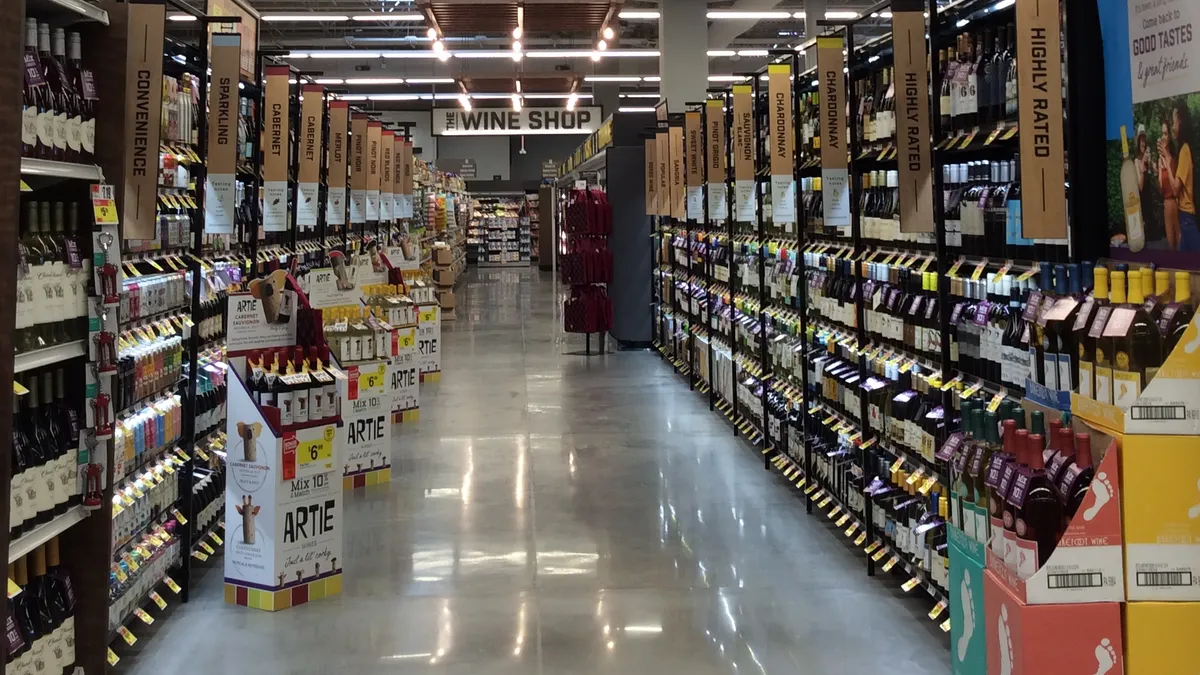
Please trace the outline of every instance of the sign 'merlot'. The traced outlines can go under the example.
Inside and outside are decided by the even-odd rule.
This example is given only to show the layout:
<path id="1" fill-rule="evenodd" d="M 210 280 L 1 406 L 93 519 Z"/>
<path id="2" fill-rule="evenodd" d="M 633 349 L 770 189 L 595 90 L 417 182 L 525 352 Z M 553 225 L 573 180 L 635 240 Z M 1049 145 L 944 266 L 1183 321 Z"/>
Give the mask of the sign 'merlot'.
<path id="1" fill-rule="evenodd" d="M 335 100 L 329 103 L 330 126 L 327 153 L 327 181 L 328 185 L 326 214 L 327 224 L 336 225 L 345 224 L 347 203 L 346 195 L 347 179 L 347 142 L 349 118 L 348 102 Z"/>
<path id="2" fill-rule="evenodd" d="M 162 58 L 165 9 L 163 5 L 130 4 L 128 8 L 127 37 L 128 41 L 125 69 L 126 108 L 133 112 L 125 115 L 125 138 L 129 139 L 124 150 L 124 167 L 120 218 L 126 239 L 155 239 L 156 212 L 162 92 Z"/>
<path id="3" fill-rule="evenodd" d="M 821 127 L 820 132 L 824 223 L 828 227 L 844 228 L 843 234 L 847 234 L 851 225 L 850 212 L 850 186 L 848 174 L 848 152 L 846 114 L 846 90 L 843 39 L 839 37 L 817 37 L 817 69 Z"/>
<path id="4" fill-rule="evenodd" d="M 564 108 L 524 108 L 519 111 L 503 109 L 464 110 L 460 109 L 440 109 L 433 112 L 433 135 L 530 135 L 590 133 L 598 129 L 603 119 L 601 107 L 576 107 L 573 111 Z"/>
<path id="5" fill-rule="evenodd" d="M 324 124 L 324 105 L 323 88 L 319 85 L 307 84 L 302 87 L 303 97 L 301 104 L 301 129 L 299 165 L 299 196 L 296 225 L 301 230 L 314 230 L 318 221 L 321 143 Z"/>
<path id="6" fill-rule="evenodd" d="M 208 173 L 205 182 L 204 205 L 205 209 L 204 230 L 210 234 L 230 234 L 234 232 L 236 201 L 236 171 L 238 128 L 237 116 L 241 39 L 238 33 L 217 33 L 212 36 L 210 64 L 212 72 L 209 92 L 210 128 L 208 133 L 207 164 Z"/>
<path id="7" fill-rule="evenodd" d="M 287 230 L 289 210 L 287 186 L 288 182 L 290 123 L 289 66 L 270 66 L 265 68 L 266 81 L 265 88 L 265 140 L 263 150 L 264 195 L 263 200 L 263 231 L 268 232 L 281 232 Z"/>
<path id="8" fill-rule="evenodd" d="M 1022 233 L 1024 237 L 1040 239 L 1067 237 L 1063 111 L 1059 8 L 1057 3 L 1040 0 L 1019 0 L 1016 6 L 1017 21 L 1018 83 L 1022 204 Z"/>
<path id="9" fill-rule="evenodd" d="M 899 118 L 897 131 L 900 216 L 900 230 L 904 233 L 934 232 L 933 197 L 933 180 L 931 164 L 928 80 L 926 53 L 924 8 L 922 0 L 893 0 L 892 27 L 895 47 L 896 97 Z"/>

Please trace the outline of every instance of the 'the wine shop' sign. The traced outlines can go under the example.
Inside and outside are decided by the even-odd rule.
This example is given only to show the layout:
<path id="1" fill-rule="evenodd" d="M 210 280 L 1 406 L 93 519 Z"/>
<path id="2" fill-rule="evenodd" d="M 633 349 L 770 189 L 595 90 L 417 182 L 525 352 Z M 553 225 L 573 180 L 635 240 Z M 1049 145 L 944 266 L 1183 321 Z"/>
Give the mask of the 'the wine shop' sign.
<path id="1" fill-rule="evenodd" d="M 519 111 L 508 109 L 479 109 L 473 110 L 451 109 L 438 109 L 433 112 L 433 135 L 536 135 L 559 134 L 584 134 L 596 131 L 603 120 L 601 107 L 577 107 L 572 110 L 561 108 L 524 108 Z"/>

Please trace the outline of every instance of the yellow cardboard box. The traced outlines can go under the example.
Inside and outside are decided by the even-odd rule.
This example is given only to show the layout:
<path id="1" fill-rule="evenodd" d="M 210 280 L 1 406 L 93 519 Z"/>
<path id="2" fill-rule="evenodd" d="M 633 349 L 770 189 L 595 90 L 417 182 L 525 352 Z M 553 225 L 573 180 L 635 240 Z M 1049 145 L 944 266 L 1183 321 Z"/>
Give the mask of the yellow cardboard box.
<path id="1" fill-rule="evenodd" d="M 1129 434 L 1124 437 L 1122 476 L 1123 480 L 1122 499 L 1125 527 L 1127 596 L 1130 601 L 1200 601 L 1200 438 L 1193 436 L 1154 436 Z"/>
<path id="2" fill-rule="evenodd" d="M 1196 675 L 1200 661 L 1200 640 L 1196 640 L 1197 628 L 1200 624 L 1200 603 L 1184 602 L 1129 602 L 1126 607 L 1126 674 L 1131 675 Z"/>

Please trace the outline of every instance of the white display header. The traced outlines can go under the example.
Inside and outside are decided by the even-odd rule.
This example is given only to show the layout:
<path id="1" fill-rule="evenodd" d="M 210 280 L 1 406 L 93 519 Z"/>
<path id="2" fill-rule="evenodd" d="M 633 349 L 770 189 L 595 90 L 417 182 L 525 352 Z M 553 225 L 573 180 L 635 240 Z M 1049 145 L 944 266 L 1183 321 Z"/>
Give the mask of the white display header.
<path id="1" fill-rule="evenodd" d="M 519 111 L 508 109 L 485 109 L 477 110 L 449 109 L 434 109 L 433 114 L 433 132 L 434 136 L 449 135 L 536 135 L 559 134 L 583 134 L 595 132 L 602 122 L 602 110 L 598 107 L 577 107 L 573 110 L 562 108 L 524 108 Z"/>

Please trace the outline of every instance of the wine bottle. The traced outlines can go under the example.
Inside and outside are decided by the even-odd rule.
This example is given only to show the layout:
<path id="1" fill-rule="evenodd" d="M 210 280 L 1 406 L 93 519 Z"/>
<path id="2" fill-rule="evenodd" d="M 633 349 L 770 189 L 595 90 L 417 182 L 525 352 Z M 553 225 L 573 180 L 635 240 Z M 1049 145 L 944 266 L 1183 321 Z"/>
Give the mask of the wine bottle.
<path id="1" fill-rule="evenodd" d="M 46 672 L 46 646 L 47 636 L 42 627 L 36 601 L 31 593 L 25 593 L 29 583 L 27 558 L 21 557 L 15 563 L 14 579 L 23 592 L 14 599 L 14 603 L 17 623 L 24 641 L 29 647 L 28 659 L 31 668 L 28 672 Z"/>
<path id="2" fill-rule="evenodd" d="M 46 82 L 46 109 L 39 112 L 37 123 L 38 142 L 45 149 L 44 158 L 62 162 L 64 151 L 55 144 L 55 121 L 62 103 L 60 83 L 55 82 L 52 62 L 49 24 L 40 23 L 37 30 L 38 59 L 43 78 Z"/>
<path id="3" fill-rule="evenodd" d="M 1140 274 L 1133 273 L 1135 278 L 1128 286 L 1129 294 L 1126 303 L 1114 310 L 1105 332 L 1114 335 L 1114 405 L 1126 409 L 1133 405 L 1156 374 L 1162 363 L 1162 347 L 1161 334 L 1145 309 Z M 1114 277 L 1119 276 L 1121 272 L 1114 272 Z"/>
<path id="4" fill-rule="evenodd" d="M 46 544 L 47 580 L 53 590 L 53 594 L 59 598 L 58 604 L 65 609 L 61 621 L 62 646 L 61 663 L 65 669 L 75 663 L 75 608 L 76 602 L 72 582 L 67 570 L 61 564 L 60 560 L 59 537 L 54 537 Z"/>
<path id="5" fill-rule="evenodd" d="M 66 40 L 64 28 L 55 28 L 52 34 L 52 44 L 50 66 L 52 87 L 57 89 L 59 102 L 54 121 L 54 136 L 55 152 L 63 161 L 74 162 L 78 160 L 78 153 L 71 148 L 69 140 L 69 119 L 75 115 L 75 92 L 71 87 L 66 68 Z"/>
<path id="6" fill-rule="evenodd" d="M 46 666 L 43 672 L 50 673 L 60 673 L 67 664 L 62 660 L 65 655 L 63 640 L 62 622 L 67 613 L 65 604 L 52 581 L 46 574 L 46 552 L 44 546 L 38 546 L 30 556 L 29 569 L 31 576 L 26 591 L 31 594 L 31 601 L 35 603 L 39 621 L 45 636 L 45 648 L 44 653 Z"/>
<path id="7" fill-rule="evenodd" d="M 81 416 L 82 412 L 78 406 L 78 401 L 67 401 L 64 370 L 60 368 L 54 372 L 55 386 L 55 407 L 60 427 L 63 431 L 65 447 L 59 469 L 59 485 L 61 495 L 65 496 L 68 507 L 80 504 L 82 499 L 78 482 L 78 454 Z"/>
<path id="8" fill-rule="evenodd" d="M 93 73 L 82 66 L 80 33 L 72 32 L 68 34 L 68 45 L 69 67 L 72 85 L 77 95 L 77 119 L 70 120 L 73 134 L 78 134 L 79 149 L 79 161 L 87 163 L 94 161 L 95 126 L 95 111 L 97 96 Z"/>
<path id="9" fill-rule="evenodd" d="M 1164 345 L 1163 351 L 1164 359 L 1172 353 L 1193 319 L 1194 315 L 1194 308 L 1191 303 L 1190 273 L 1181 271 L 1175 273 L 1175 302 L 1164 310 L 1159 321 L 1159 326 L 1163 335 Z"/>
<path id="10" fill-rule="evenodd" d="M 52 473 L 51 459 L 57 455 L 48 431 L 41 425 L 42 417 L 40 411 L 39 384 L 36 376 L 29 378 L 27 385 L 30 394 L 23 397 L 28 405 L 22 417 L 22 422 L 25 426 L 27 436 L 31 441 L 31 463 L 27 470 L 33 472 L 29 484 L 34 490 L 36 510 L 35 522 L 41 524 L 52 520 L 54 513 L 54 499 L 51 491 L 55 486 L 56 480 Z"/>
<path id="11" fill-rule="evenodd" d="M 1136 167 L 1130 155 L 1126 127 L 1121 125 L 1120 130 L 1122 154 L 1122 161 L 1120 171 L 1120 185 L 1125 215 L 1126 241 L 1130 251 L 1137 253 L 1145 247 L 1145 237 Z"/>
<path id="12" fill-rule="evenodd" d="M 23 425 L 19 423 L 21 413 L 19 398 L 14 394 L 12 401 L 13 413 L 11 466 L 12 476 L 10 484 L 10 541 L 16 540 L 27 528 L 30 517 L 26 482 L 32 474 L 28 472 L 29 453 L 28 446 L 30 441 L 27 436 Z"/>
<path id="13" fill-rule="evenodd" d="M 1116 281 L 1114 277 L 1113 292 L 1110 305 L 1108 285 L 1109 273 L 1105 267 L 1096 267 L 1095 272 L 1095 294 L 1097 309 L 1088 333 L 1089 341 L 1093 341 L 1095 346 L 1094 375 L 1095 390 L 1094 395 L 1097 401 L 1111 405 L 1113 401 L 1112 381 L 1113 375 L 1113 365 L 1111 359 L 1114 347 L 1112 339 L 1104 336 L 1103 333 L 1114 306 L 1124 301 L 1123 292 L 1119 299 L 1116 293 Z"/>
<path id="14" fill-rule="evenodd" d="M 1063 472 L 1058 484 L 1059 495 L 1062 500 L 1065 519 L 1069 522 L 1074 516 L 1087 493 L 1094 476 L 1093 461 L 1089 435 L 1085 433 L 1077 433 L 1075 437 L 1075 449 L 1074 460 Z"/>
<path id="15" fill-rule="evenodd" d="M 1062 506 L 1055 488 L 1047 478 L 1044 470 L 1043 439 L 1041 434 L 1031 433 L 1027 439 L 1027 446 L 1019 472 L 1013 484 L 1010 499 L 1016 509 L 1017 561 L 1017 572 L 1023 579 L 1029 579 L 1052 554 L 1057 544 L 1062 520 Z"/>
<path id="16" fill-rule="evenodd" d="M 63 464 L 66 457 L 68 440 L 66 432 L 60 423 L 59 409 L 54 403 L 53 373 L 46 372 L 41 375 L 41 402 L 39 427 L 46 429 L 50 455 L 45 467 L 44 476 L 53 511 L 57 515 L 65 513 L 68 507 L 67 499 L 68 495 L 64 492 L 61 478 Z"/>
<path id="17" fill-rule="evenodd" d="M 1008 44 L 1005 57 L 1006 61 L 1005 98 L 1005 117 L 1007 122 L 1016 122 L 1018 116 L 1019 102 L 1019 81 L 1017 68 L 1015 43 L 1016 33 L 1015 24 L 1010 23 L 1007 28 Z"/>
<path id="18" fill-rule="evenodd" d="M 24 76 L 22 98 L 21 153 L 23 157 L 36 158 L 43 158 L 48 149 L 44 148 L 38 141 L 38 117 L 48 109 L 46 85 L 37 50 L 38 31 L 36 18 L 27 18 L 26 26 L 25 50 L 23 56 Z"/>

